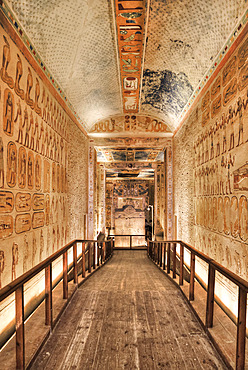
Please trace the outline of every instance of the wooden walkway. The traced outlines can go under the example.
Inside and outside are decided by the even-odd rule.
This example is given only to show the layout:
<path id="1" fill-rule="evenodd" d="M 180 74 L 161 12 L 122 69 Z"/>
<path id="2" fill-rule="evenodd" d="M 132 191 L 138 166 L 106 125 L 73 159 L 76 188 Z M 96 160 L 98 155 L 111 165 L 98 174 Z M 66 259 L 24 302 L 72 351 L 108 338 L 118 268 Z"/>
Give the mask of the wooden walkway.
<path id="1" fill-rule="evenodd" d="M 114 369 L 226 369 L 224 365 L 217 354 L 207 336 L 192 313 L 181 293 L 169 279 L 159 271 L 147 257 L 145 251 L 115 251 L 113 258 L 80 287 L 60 320 L 56 328 L 33 365 L 32 369 Z"/>

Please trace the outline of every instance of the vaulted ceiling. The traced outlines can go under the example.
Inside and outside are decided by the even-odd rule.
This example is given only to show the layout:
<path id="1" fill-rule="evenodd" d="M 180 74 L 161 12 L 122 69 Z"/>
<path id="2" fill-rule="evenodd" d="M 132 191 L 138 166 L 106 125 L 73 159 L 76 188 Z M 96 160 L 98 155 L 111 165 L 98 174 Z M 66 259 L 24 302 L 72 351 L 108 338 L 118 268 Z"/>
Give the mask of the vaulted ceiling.
<path id="1" fill-rule="evenodd" d="M 74 108 L 81 122 L 88 132 L 93 130 L 95 122 L 111 117 L 132 114 L 151 116 L 163 121 L 167 126 L 167 132 L 173 132 L 177 126 L 185 106 L 194 91 L 215 59 L 239 20 L 247 8 L 247 0 L 103 0 L 9 0 L 8 3 L 46 65 Z"/>

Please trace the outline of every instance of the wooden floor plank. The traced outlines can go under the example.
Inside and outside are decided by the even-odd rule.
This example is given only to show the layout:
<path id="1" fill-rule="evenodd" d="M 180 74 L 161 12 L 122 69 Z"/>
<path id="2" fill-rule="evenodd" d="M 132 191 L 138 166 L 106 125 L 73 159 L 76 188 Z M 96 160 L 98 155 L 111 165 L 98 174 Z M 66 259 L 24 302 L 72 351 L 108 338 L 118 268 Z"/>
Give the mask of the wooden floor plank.
<path id="1" fill-rule="evenodd" d="M 147 257 L 144 251 L 115 251 L 113 259 L 95 274 L 80 287 L 62 316 L 54 332 L 33 365 L 32 369 L 97 369 L 101 370 L 130 369 L 225 369 L 224 365 L 184 299 L 181 292 L 157 269 Z"/>

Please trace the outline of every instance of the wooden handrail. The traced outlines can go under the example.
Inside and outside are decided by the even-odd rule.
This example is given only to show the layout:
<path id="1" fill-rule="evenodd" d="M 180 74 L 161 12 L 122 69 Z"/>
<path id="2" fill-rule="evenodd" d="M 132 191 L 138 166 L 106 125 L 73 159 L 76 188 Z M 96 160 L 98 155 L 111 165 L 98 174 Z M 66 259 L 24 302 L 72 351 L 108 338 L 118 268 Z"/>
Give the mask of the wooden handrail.
<path id="1" fill-rule="evenodd" d="M 245 365 L 246 324 L 247 299 L 248 287 L 248 282 L 237 275 L 202 252 L 188 244 L 180 240 L 164 240 L 154 241 L 148 240 L 147 251 L 149 257 L 161 268 L 161 264 L 162 252 L 164 261 L 163 270 L 165 270 L 165 260 L 167 260 L 166 272 L 170 275 L 171 267 L 171 261 L 170 257 L 171 251 L 171 247 L 173 244 L 173 279 L 176 279 L 175 266 L 175 257 L 179 259 L 180 270 L 179 277 L 179 285 L 183 285 L 184 278 L 183 274 L 185 266 L 184 259 L 184 248 L 190 252 L 190 267 L 186 266 L 190 269 L 189 301 L 194 301 L 195 267 L 195 257 L 197 256 L 208 264 L 207 300 L 206 305 L 206 316 L 205 327 L 209 328 L 213 327 L 214 303 L 214 293 L 216 277 L 216 271 L 217 271 L 234 283 L 239 288 L 238 299 L 237 339 L 236 352 L 236 369 L 243 370 Z M 180 244 L 180 253 L 176 255 L 176 244 Z M 160 247 L 164 244 L 164 248 Z"/>
<path id="2" fill-rule="evenodd" d="M 82 273 L 82 277 L 85 278 L 85 257 L 88 253 L 89 260 L 88 269 L 89 273 L 96 268 L 96 263 L 95 258 L 101 259 L 101 264 L 112 255 L 113 249 L 113 243 L 111 239 L 104 241 L 75 239 L 64 246 L 49 257 L 10 283 L 0 290 L 0 303 L 14 292 L 15 294 L 16 318 L 16 369 L 25 369 L 25 351 L 24 316 L 24 284 L 26 283 L 42 271 L 45 270 L 45 324 L 49 326 L 51 331 L 53 328 L 53 315 L 52 292 L 53 288 L 52 269 L 52 263 L 61 256 L 63 256 L 63 266 L 62 270 L 63 288 L 63 298 L 68 300 L 68 257 L 67 253 L 70 248 L 73 248 L 73 279 L 77 288 L 78 284 L 78 263 L 81 259 Z M 82 252 L 78 254 L 77 242 L 82 244 Z M 99 261 L 97 261 L 97 266 L 99 266 Z M 93 244 L 94 248 L 91 247 Z"/>

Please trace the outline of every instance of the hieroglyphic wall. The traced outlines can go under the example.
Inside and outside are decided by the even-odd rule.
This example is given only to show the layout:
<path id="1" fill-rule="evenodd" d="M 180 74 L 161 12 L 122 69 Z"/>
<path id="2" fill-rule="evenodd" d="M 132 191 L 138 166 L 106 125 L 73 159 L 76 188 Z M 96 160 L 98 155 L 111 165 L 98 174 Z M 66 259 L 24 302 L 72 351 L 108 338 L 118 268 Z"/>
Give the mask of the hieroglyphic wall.
<path id="1" fill-rule="evenodd" d="M 178 217 L 178 238 L 191 243 L 210 256 L 242 277 L 248 280 L 248 204 L 247 200 L 248 192 L 248 56 L 248 38 L 246 37 L 238 46 L 230 56 L 204 94 L 199 102 L 174 138 L 174 169 L 175 213 Z"/>
<path id="2" fill-rule="evenodd" d="M 0 288 L 34 266 L 64 245 L 69 238 L 68 224 L 71 220 L 72 215 L 68 213 L 68 194 L 67 173 L 71 173 L 72 167 L 68 168 L 68 155 L 70 155 L 70 165 L 75 159 L 75 154 L 72 150 L 72 131 L 79 131 L 82 139 L 81 144 L 82 150 L 87 150 L 84 136 L 71 120 L 65 110 L 55 98 L 47 81 L 43 81 L 37 73 L 37 69 L 31 65 L 4 29 L 0 28 L 0 39 L 2 40 L 0 50 L 0 115 L 1 119 L 0 132 Z M 77 220 L 74 228 L 77 228 Z"/>
<path id="3" fill-rule="evenodd" d="M 105 198 L 106 206 L 106 227 L 113 228 L 115 227 L 115 210 L 120 209 L 126 206 L 130 206 L 135 209 L 139 209 L 143 211 L 148 207 L 149 203 L 149 181 L 143 180 L 125 180 L 121 181 L 111 180 L 113 181 L 108 180 L 106 183 L 106 194 Z M 144 215 L 142 212 L 142 218 Z"/>

